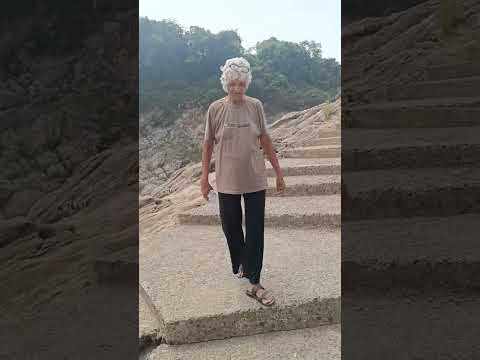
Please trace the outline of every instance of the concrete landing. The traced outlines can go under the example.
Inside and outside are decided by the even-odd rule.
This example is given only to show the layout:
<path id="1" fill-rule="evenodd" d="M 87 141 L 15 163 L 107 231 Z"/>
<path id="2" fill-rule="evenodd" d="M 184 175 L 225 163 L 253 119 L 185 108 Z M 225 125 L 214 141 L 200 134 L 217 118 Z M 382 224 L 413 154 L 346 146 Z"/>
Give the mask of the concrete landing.
<path id="1" fill-rule="evenodd" d="M 340 226 L 341 221 L 340 208 L 341 204 L 340 199 L 340 195 L 322 195 L 318 196 L 287 196 L 269 197 L 266 199 L 265 212 L 265 226 L 286 227 L 302 227 L 306 226 L 333 227 Z M 220 220 L 219 213 L 218 202 L 213 203 L 208 203 L 199 207 L 177 214 L 179 224 L 220 225 Z"/>
<path id="2" fill-rule="evenodd" d="M 340 231 L 319 229 L 285 229 L 265 228 L 265 253 L 262 274 L 262 283 L 276 296 L 276 305 L 268 309 L 244 294 L 249 287 L 248 279 L 238 279 L 233 275 L 226 241 L 220 226 L 180 226 L 142 240 L 140 244 L 140 282 L 158 311 L 165 324 L 165 336 L 167 343 L 174 344 L 188 343 L 283 330 L 297 329 L 340 322 Z"/>
<path id="3" fill-rule="evenodd" d="M 340 325 L 328 325 L 314 328 L 286 331 L 255 335 L 246 337 L 240 337 L 224 340 L 218 340 L 195 344 L 177 345 L 162 345 L 147 355 L 140 360 L 223 360 L 227 359 L 244 360 L 260 359 L 269 360 L 284 360 L 288 359 L 309 360 L 341 360 L 341 332 Z"/>

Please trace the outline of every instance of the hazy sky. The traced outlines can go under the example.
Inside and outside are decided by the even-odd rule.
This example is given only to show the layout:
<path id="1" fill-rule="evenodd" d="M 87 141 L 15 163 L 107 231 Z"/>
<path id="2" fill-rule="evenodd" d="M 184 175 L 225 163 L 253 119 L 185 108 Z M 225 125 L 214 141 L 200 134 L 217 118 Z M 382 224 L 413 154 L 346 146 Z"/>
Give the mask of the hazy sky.
<path id="1" fill-rule="evenodd" d="M 154 20 L 170 19 L 174 20 L 186 30 L 191 26 L 199 26 L 215 33 L 224 30 L 236 30 L 242 39 L 242 46 L 247 49 L 257 42 L 267 39 L 273 36 L 280 40 L 297 42 L 305 40 L 311 40 L 322 43 L 323 57 L 335 57 L 340 63 L 341 45 L 340 35 L 341 27 L 341 0 L 325 0 L 321 1 L 307 0 L 284 0 L 280 1 L 266 0 L 205 0 L 201 1 L 185 0 L 172 0 L 168 1 L 150 0 L 139 0 L 140 10 L 140 16 L 145 16 Z"/>

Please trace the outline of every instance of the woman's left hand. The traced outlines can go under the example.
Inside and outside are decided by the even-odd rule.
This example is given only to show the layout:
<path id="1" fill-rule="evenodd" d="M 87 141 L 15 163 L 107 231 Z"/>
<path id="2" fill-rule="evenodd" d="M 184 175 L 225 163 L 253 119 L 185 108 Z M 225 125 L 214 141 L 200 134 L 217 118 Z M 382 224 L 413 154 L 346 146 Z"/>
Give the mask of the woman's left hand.
<path id="1" fill-rule="evenodd" d="M 276 180 L 276 189 L 278 193 L 283 193 L 285 191 L 286 187 L 285 181 L 284 181 L 283 177 L 277 177 Z"/>

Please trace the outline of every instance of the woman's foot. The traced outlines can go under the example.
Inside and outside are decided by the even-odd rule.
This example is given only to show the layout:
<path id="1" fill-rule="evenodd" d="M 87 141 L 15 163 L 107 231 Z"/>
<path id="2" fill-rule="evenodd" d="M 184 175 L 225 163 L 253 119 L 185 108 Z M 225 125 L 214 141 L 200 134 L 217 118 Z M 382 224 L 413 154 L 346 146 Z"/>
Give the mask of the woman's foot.
<path id="1" fill-rule="evenodd" d="M 247 296 L 251 297 L 255 299 L 263 305 L 265 306 L 269 306 L 273 305 L 275 301 L 272 295 L 264 287 L 259 284 L 255 284 L 257 285 L 253 285 L 252 289 L 246 291 Z"/>
<path id="2" fill-rule="evenodd" d="M 236 276 L 239 278 L 243 278 L 246 277 L 245 273 L 243 271 L 243 267 L 244 266 L 240 265 L 237 274 L 236 272 Z"/>

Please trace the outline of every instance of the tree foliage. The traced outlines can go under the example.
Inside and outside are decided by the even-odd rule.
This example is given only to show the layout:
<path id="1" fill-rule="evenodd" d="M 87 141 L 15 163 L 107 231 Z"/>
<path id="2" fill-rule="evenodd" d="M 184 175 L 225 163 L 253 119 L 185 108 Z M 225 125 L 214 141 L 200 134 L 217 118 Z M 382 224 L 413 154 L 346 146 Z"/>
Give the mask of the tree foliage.
<path id="1" fill-rule="evenodd" d="M 169 126 L 181 110 L 193 106 L 204 106 L 224 95 L 219 79 L 220 75 L 220 67 L 228 58 L 242 56 L 250 62 L 253 80 L 248 90 L 248 95 L 259 98 L 263 101 L 267 112 L 277 112 L 295 110 L 308 106 L 312 106 L 336 96 L 340 88 L 340 66 L 336 60 L 322 57 L 321 44 L 311 41 L 296 43 L 279 40 L 273 37 L 258 43 L 253 48 L 246 50 L 242 47 L 241 39 L 237 32 L 232 30 L 222 31 L 216 34 L 197 26 L 193 26 L 185 30 L 173 20 L 154 21 L 147 18 L 140 18 L 139 70 L 140 88 L 140 113 L 146 113 L 161 110 L 164 116 L 158 125 Z"/>

